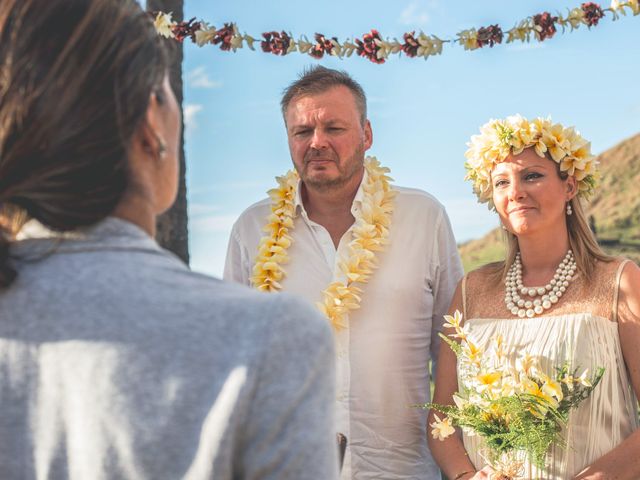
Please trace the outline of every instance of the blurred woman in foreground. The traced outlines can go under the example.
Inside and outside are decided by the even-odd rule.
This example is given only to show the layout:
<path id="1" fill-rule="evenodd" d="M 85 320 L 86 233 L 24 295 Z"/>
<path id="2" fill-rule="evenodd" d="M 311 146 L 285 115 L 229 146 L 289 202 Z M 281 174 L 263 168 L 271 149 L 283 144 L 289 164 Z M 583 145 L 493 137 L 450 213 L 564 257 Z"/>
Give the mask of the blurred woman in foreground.
<path id="1" fill-rule="evenodd" d="M 167 80 L 167 58 L 147 14 L 132 0 L 4 0 L 0 5 L 0 215 L 0 479 L 228 479 L 337 478 L 337 464 L 332 416 L 333 395 L 332 340 L 328 325 L 315 310 L 285 296 L 265 296 L 194 273 L 154 242 L 156 216 L 169 208 L 176 196 L 181 119 L 176 100 Z"/>

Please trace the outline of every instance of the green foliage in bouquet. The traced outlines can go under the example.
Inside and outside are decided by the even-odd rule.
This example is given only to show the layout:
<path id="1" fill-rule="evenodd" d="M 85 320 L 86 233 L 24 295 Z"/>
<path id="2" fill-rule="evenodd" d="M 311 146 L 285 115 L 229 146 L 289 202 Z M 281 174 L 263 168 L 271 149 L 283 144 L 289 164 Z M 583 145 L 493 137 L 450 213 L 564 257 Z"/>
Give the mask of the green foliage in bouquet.
<path id="1" fill-rule="evenodd" d="M 577 376 L 578 368 L 573 369 L 567 364 L 557 367 L 554 376 L 546 375 L 540 368 L 537 359 L 526 354 L 513 361 L 509 359 L 501 336 L 494 339 L 495 354 L 489 359 L 484 352 L 469 340 L 467 327 L 461 327 L 462 315 L 457 310 L 454 316 L 446 316 L 446 327 L 455 331 L 448 336 L 440 335 L 458 357 L 462 388 L 454 397 L 455 405 L 425 404 L 422 408 L 431 408 L 446 415 L 442 420 L 435 414 L 436 421 L 431 425 L 433 437 L 443 440 L 455 431 L 453 427 L 460 427 L 470 434 L 482 436 L 489 451 L 489 463 L 516 451 L 525 452 L 529 461 L 540 468 L 544 467 L 546 454 L 552 444 L 564 446 L 561 436 L 562 427 L 566 425 L 570 411 L 588 398 L 603 376 L 604 368 L 598 368 L 594 375 L 588 378 L 588 369 Z"/>

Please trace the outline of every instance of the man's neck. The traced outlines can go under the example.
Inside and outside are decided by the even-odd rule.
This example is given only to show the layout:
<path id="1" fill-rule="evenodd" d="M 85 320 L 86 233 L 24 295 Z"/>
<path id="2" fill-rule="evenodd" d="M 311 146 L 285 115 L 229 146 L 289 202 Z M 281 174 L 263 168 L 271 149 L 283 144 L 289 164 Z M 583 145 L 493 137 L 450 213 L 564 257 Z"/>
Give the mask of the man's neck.
<path id="1" fill-rule="evenodd" d="M 364 174 L 364 169 L 362 173 L 354 175 L 352 179 L 344 185 L 335 189 L 318 189 L 310 188 L 303 183 L 301 193 L 302 200 L 309 219 L 323 226 L 330 234 L 336 249 L 341 238 L 354 222 L 354 218 L 351 212 L 351 208 Z"/>

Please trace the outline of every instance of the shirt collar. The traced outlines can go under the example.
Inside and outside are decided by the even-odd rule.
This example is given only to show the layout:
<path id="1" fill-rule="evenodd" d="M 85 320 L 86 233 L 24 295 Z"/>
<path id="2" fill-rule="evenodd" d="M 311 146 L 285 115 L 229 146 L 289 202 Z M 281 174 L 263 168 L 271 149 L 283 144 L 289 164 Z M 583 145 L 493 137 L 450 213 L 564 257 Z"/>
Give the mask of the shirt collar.
<path id="1" fill-rule="evenodd" d="M 353 201 L 351 209 L 351 213 L 355 216 L 358 211 L 359 211 L 363 201 L 364 195 L 364 186 L 368 180 L 368 173 L 366 169 L 364 169 L 363 176 L 360 184 Z M 301 188 L 302 190 L 302 179 L 299 179 L 295 197 L 294 200 L 294 205 L 296 216 L 300 211 L 305 219 L 309 219 L 308 218 L 302 199 Z"/>
<path id="2" fill-rule="evenodd" d="M 125 220 L 114 217 L 109 217 L 91 226 L 67 232 L 57 232 L 49 229 L 36 220 L 32 219 L 25 224 L 17 234 L 16 242 L 12 244 L 12 252 L 19 253 L 46 248 L 48 244 L 55 244 L 57 251 L 97 250 L 104 248 L 161 250 L 156 241 L 137 225 Z"/>

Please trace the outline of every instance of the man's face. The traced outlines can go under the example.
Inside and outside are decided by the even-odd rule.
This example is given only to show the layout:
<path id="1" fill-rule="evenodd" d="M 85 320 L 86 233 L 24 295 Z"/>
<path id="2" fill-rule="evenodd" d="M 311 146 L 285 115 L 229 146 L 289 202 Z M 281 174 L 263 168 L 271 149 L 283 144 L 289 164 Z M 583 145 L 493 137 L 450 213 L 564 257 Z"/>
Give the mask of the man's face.
<path id="1" fill-rule="evenodd" d="M 322 93 L 293 99 L 286 110 L 285 117 L 289 147 L 294 166 L 307 188 L 325 191 L 339 189 L 347 184 L 363 170 L 364 153 L 372 145 L 372 133 L 368 120 L 363 127 L 360 120 L 360 114 L 353 95 L 347 87 L 337 86 Z"/>

